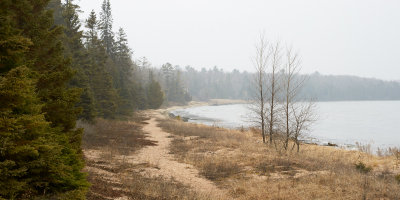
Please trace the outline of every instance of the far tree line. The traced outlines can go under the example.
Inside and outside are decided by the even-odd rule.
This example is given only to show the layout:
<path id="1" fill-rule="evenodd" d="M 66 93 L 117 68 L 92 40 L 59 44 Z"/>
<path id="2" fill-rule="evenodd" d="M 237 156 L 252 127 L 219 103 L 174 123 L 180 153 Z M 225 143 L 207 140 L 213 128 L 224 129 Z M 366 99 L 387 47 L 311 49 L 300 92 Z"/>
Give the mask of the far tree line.
<path id="1" fill-rule="evenodd" d="M 307 80 L 299 93 L 298 98 L 303 99 L 308 97 L 312 97 L 317 101 L 352 101 L 375 100 L 400 100 L 400 82 L 396 81 L 386 81 L 373 78 L 364 78 L 355 76 L 343 75 L 324 75 L 317 72 L 310 74 L 297 74 L 296 76 L 302 77 Z M 236 70 L 228 71 L 215 67 L 209 69 L 203 68 L 199 70 L 189 66 L 183 68 L 178 66 L 176 68 L 182 70 L 182 79 L 189 93 L 194 100 L 221 99 L 239 99 L 248 100 L 252 99 L 252 92 L 253 88 L 252 81 L 254 74 L 254 70 L 249 67 L 249 71 L 242 71 Z M 284 73 L 281 70 L 276 73 Z"/>
<path id="2" fill-rule="evenodd" d="M 1 0 L 0 5 L 0 199 L 84 199 L 89 184 L 82 170 L 84 166 L 83 155 L 81 147 L 83 129 L 76 128 L 77 119 L 92 122 L 97 118 L 116 119 L 128 118 L 138 109 L 157 109 L 164 103 L 175 101 L 183 103 L 191 99 L 186 90 L 181 84 L 180 72 L 167 65 L 161 74 L 145 63 L 134 62 L 125 31 L 121 28 L 114 33 L 110 0 L 104 0 L 100 14 L 92 12 L 82 25 L 80 20 L 79 7 L 73 0 L 64 1 L 58 0 Z"/>

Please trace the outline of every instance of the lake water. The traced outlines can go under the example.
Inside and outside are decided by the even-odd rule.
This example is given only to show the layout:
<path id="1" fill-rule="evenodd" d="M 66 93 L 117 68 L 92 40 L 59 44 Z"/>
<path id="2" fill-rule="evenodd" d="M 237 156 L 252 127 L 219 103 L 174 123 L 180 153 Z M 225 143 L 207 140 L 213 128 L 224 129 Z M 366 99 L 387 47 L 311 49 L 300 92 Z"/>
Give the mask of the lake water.
<path id="1" fill-rule="evenodd" d="M 318 102 L 316 110 L 319 119 L 313 126 L 306 139 L 321 144 L 334 143 L 342 146 L 353 147 L 358 142 L 362 144 L 369 144 L 374 148 L 400 147 L 400 101 L 355 101 L 351 102 Z M 174 114 L 190 118 L 189 122 L 199 123 L 209 125 L 214 125 L 229 128 L 249 127 L 253 125 L 249 120 L 250 113 L 246 104 L 234 104 L 232 105 L 208 106 L 195 107 L 177 110 L 173 111 Z"/>

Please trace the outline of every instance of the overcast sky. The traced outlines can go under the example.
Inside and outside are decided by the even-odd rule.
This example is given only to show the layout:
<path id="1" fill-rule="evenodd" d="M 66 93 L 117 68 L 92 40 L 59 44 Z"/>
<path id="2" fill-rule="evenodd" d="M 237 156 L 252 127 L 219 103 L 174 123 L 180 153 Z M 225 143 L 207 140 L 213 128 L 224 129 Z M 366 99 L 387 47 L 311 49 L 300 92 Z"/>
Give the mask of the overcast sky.
<path id="1" fill-rule="evenodd" d="M 272 41 L 278 40 L 290 44 L 300 52 L 302 59 L 303 73 L 311 73 L 317 71 L 323 74 L 343 74 L 377 78 L 389 80 L 400 80 L 400 0 L 277 0 L 273 1 L 261 0 L 111 0 L 115 31 L 121 26 L 126 30 L 131 48 L 133 49 L 135 58 L 146 56 L 153 65 L 158 66 L 167 62 L 177 65 L 184 66 L 189 65 L 198 69 L 217 66 L 227 71 L 234 69 L 252 71 L 251 57 L 254 53 L 254 46 L 260 32 L 265 31 L 267 38 Z M 83 18 L 87 17 L 89 12 L 93 9 L 98 13 L 103 0 L 77 0 L 83 11 Z"/>

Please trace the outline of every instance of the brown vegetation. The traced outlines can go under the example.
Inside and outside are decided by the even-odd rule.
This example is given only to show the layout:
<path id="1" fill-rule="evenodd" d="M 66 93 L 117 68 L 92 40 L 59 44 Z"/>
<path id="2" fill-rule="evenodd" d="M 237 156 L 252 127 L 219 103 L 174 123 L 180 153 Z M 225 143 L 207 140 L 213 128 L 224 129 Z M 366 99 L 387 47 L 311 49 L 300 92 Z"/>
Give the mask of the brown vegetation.
<path id="1" fill-rule="evenodd" d="M 176 120 L 160 120 L 161 127 L 166 131 L 175 135 L 172 144 L 171 151 L 178 161 L 190 164 L 198 168 L 202 175 L 215 183 L 222 189 L 228 190 L 231 198 L 244 199 L 400 199 L 400 185 L 396 176 L 400 171 L 394 156 L 377 157 L 358 151 L 350 151 L 336 148 L 313 145 L 305 145 L 298 153 L 289 151 L 282 153 L 277 152 L 274 148 L 264 144 L 256 135 L 260 135 L 259 131 L 254 130 L 255 133 L 248 131 L 243 132 L 181 122 Z"/>
<path id="2" fill-rule="evenodd" d="M 91 183 L 91 187 L 87 195 L 87 199 L 141 199 L 199 199 L 197 194 L 184 185 L 173 180 L 168 180 L 161 177 L 151 177 L 141 173 L 143 168 L 154 167 L 147 163 L 143 163 L 135 164 L 130 162 L 130 158 L 134 157 L 136 152 L 143 147 L 151 145 L 157 145 L 152 141 L 148 140 L 142 129 L 143 124 L 146 119 L 143 115 L 138 115 L 128 121 L 119 121 L 98 119 L 95 124 L 90 124 L 79 122 L 79 127 L 85 128 L 84 143 L 83 145 L 85 154 L 86 166 L 85 170 L 88 174 L 88 179 Z"/>

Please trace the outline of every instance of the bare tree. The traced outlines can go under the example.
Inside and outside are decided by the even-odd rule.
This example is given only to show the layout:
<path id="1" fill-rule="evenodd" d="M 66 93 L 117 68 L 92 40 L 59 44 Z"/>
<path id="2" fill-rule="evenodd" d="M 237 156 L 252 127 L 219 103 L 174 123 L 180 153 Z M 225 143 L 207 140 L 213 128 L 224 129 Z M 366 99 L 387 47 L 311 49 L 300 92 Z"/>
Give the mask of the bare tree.
<path id="1" fill-rule="evenodd" d="M 315 105 L 314 101 L 311 100 L 307 102 L 300 102 L 291 105 L 292 112 L 293 114 L 292 139 L 294 143 L 292 147 L 292 151 L 297 145 L 297 152 L 299 152 L 300 148 L 300 138 L 306 135 L 307 131 L 310 131 L 311 125 L 317 120 L 317 116 L 315 114 Z"/>
<path id="2" fill-rule="evenodd" d="M 315 105 L 312 101 L 304 102 L 299 102 L 297 97 L 306 80 L 307 76 L 300 76 L 299 73 L 301 69 L 300 60 L 298 54 L 292 51 L 292 48 L 287 48 L 285 54 L 286 60 L 283 75 L 283 103 L 284 125 L 284 149 L 288 151 L 289 145 L 289 141 L 291 138 L 296 146 L 297 144 L 297 150 L 299 150 L 300 141 L 299 140 L 300 136 L 309 129 L 311 125 L 316 119 L 314 112 Z M 292 149 L 295 147 L 293 145 Z"/>
<path id="3" fill-rule="evenodd" d="M 256 55 L 253 60 L 254 66 L 256 70 L 254 81 L 254 87 L 256 90 L 256 94 L 251 105 L 250 110 L 256 114 L 256 119 L 252 122 L 256 122 L 260 128 L 264 143 L 266 143 L 266 134 L 268 131 L 269 137 L 269 144 L 274 144 L 277 151 L 285 150 L 289 150 L 289 143 L 291 139 L 294 143 L 292 151 L 296 145 L 299 152 L 300 144 L 300 139 L 309 129 L 311 125 L 316 119 L 314 115 L 314 109 L 315 105 L 312 101 L 299 103 L 296 98 L 306 79 L 306 76 L 299 76 L 299 72 L 301 68 L 298 54 L 293 52 L 291 48 L 286 48 L 284 53 L 279 42 L 272 44 L 268 43 L 262 35 L 259 42 L 256 46 Z"/>
<path id="4" fill-rule="evenodd" d="M 268 92 L 267 97 L 268 98 L 267 103 L 268 109 L 267 107 L 266 115 L 268 127 L 269 139 L 271 145 L 275 134 L 276 125 L 278 122 L 278 118 L 277 113 L 279 112 L 278 105 L 279 101 L 278 100 L 280 89 L 278 73 L 281 68 L 282 64 L 282 57 L 280 43 L 278 42 L 275 44 L 270 46 L 271 52 L 270 72 L 268 75 L 267 83 L 268 87 L 267 92 Z"/>
<path id="5" fill-rule="evenodd" d="M 257 116 L 255 121 L 261 129 L 262 138 L 264 143 L 266 142 L 266 130 L 265 132 L 266 124 L 265 114 L 266 112 L 266 88 L 265 84 L 266 78 L 266 68 L 267 68 L 271 53 L 269 47 L 269 43 L 265 40 L 264 35 L 260 34 L 259 41 L 255 48 L 256 52 L 255 56 L 253 59 L 253 64 L 256 71 L 254 80 L 254 84 L 256 89 L 256 92 L 253 98 L 253 102 L 250 106 L 250 110 Z"/>

